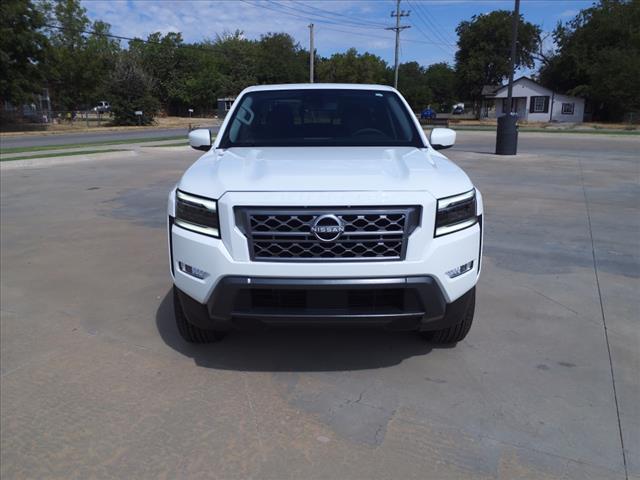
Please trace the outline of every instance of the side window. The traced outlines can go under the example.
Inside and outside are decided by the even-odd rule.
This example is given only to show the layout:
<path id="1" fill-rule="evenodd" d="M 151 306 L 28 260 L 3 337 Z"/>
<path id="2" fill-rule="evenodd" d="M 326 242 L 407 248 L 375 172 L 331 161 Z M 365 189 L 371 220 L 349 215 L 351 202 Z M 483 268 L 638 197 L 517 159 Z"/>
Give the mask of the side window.
<path id="1" fill-rule="evenodd" d="M 574 103 L 562 103 L 562 114 L 571 115 L 575 114 L 574 113 Z"/>

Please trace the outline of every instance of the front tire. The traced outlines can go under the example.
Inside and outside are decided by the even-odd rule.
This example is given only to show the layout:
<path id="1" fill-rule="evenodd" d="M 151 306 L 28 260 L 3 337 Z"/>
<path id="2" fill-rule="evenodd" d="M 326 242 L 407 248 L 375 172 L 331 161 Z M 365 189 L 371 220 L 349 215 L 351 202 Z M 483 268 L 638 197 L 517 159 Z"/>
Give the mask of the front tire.
<path id="1" fill-rule="evenodd" d="M 214 342 L 223 338 L 224 334 L 225 333 L 213 330 L 206 330 L 195 326 L 188 321 L 183 309 L 175 285 L 173 291 L 173 296 L 174 310 L 177 328 L 180 335 L 186 342 L 200 344 Z"/>
<path id="2" fill-rule="evenodd" d="M 448 306 L 444 319 L 453 325 L 444 329 L 431 332 L 423 332 L 423 335 L 426 339 L 435 344 L 454 344 L 464 339 L 467 335 L 471 327 L 473 321 L 475 309 L 475 287 L 474 287 L 459 299 Z"/>

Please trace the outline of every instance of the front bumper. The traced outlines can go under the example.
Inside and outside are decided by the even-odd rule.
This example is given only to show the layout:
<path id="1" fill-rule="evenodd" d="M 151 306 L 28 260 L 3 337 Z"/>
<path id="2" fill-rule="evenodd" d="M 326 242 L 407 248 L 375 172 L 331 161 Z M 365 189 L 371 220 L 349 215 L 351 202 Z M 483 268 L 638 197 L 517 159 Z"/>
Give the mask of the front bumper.
<path id="1" fill-rule="evenodd" d="M 290 326 L 294 325 L 315 326 L 378 326 L 399 330 L 434 330 L 449 327 L 445 315 L 448 306 L 437 282 L 430 276 L 411 277 L 373 278 L 299 279 L 228 276 L 221 279 L 207 303 L 203 304 L 178 289 L 177 293 L 183 310 L 190 323 L 204 329 L 229 330 L 238 326 Z"/>
<path id="2" fill-rule="evenodd" d="M 337 280 L 428 277 L 437 285 L 446 303 L 452 303 L 475 286 L 480 272 L 482 252 L 482 222 L 464 230 L 437 238 L 433 237 L 436 203 L 436 199 L 425 192 L 227 192 L 218 199 L 221 239 L 209 237 L 182 228 L 172 223 L 174 199 L 172 194 L 169 199 L 169 247 L 171 258 L 171 272 L 177 288 L 199 304 L 208 305 L 221 283 L 228 277 L 283 279 L 289 281 L 333 279 Z M 331 206 L 420 205 L 422 212 L 419 225 L 409 237 L 405 257 L 403 261 L 351 262 L 287 262 L 251 261 L 247 238 L 235 223 L 234 206 L 270 206 L 274 205 L 302 206 L 323 205 L 330 210 Z M 455 278 L 449 278 L 446 272 L 473 260 L 473 269 Z M 179 269 L 180 262 L 207 273 L 206 278 L 199 279 Z M 478 191 L 478 214 L 482 216 L 482 198 Z"/>

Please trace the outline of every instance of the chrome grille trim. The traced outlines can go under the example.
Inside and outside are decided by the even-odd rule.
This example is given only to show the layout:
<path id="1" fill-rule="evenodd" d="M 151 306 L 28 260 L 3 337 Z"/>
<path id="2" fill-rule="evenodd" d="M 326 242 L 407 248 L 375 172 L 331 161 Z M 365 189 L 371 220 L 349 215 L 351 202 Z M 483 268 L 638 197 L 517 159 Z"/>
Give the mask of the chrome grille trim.
<path id="1" fill-rule="evenodd" d="M 408 237 L 419 224 L 421 207 L 416 206 L 364 207 L 243 207 L 235 207 L 236 224 L 247 238 L 250 256 L 252 261 L 289 262 L 340 261 L 396 261 L 405 259 Z M 344 232 L 337 240 L 330 242 L 318 240 L 311 231 L 311 225 L 317 217 L 327 214 L 336 215 L 344 224 Z"/>

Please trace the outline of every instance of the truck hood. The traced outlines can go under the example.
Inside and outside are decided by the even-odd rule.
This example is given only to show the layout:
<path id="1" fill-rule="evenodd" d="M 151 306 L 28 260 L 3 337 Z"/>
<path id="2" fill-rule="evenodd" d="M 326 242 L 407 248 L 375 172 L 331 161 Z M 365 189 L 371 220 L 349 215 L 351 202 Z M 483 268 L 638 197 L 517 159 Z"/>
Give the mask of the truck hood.
<path id="1" fill-rule="evenodd" d="M 230 191 L 392 191 L 427 191 L 437 199 L 470 190 L 473 186 L 466 174 L 444 156 L 428 148 L 420 149 L 412 147 L 321 147 L 317 148 L 299 147 L 267 147 L 263 148 L 236 148 L 210 151 L 193 164 L 184 174 L 178 186 L 181 190 L 210 198 L 217 198 Z"/>

